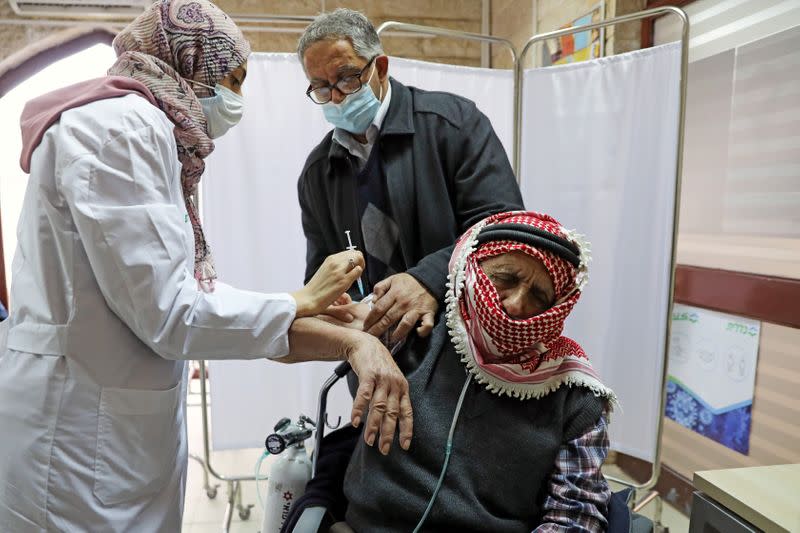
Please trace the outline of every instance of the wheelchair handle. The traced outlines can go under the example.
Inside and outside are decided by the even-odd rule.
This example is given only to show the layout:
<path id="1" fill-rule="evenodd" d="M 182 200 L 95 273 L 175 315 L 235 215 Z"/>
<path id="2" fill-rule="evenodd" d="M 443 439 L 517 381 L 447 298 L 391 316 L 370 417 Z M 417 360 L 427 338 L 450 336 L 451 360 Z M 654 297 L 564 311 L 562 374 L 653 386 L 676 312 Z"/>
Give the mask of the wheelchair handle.
<path id="1" fill-rule="evenodd" d="M 349 362 L 345 361 L 335 367 L 334 372 L 326 381 L 320 391 L 318 403 L 314 451 L 312 457 L 312 478 L 316 471 L 316 465 L 320 450 L 326 424 L 327 395 L 332 386 L 347 374 L 351 370 L 351 366 Z"/>
<path id="2" fill-rule="evenodd" d="M 344 377 L 352 368 L 349 362 L 345 361 L 336 366 L 334 373 L 340 378 Z"/>

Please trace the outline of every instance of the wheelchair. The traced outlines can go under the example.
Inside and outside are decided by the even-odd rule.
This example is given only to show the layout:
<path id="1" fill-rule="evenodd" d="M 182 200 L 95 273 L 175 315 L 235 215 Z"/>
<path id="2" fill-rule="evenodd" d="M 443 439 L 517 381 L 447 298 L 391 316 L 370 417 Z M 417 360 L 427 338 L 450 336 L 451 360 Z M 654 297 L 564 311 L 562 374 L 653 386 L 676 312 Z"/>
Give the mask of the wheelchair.
<path id="1" fill-rule="evenodd" d="M 343 492 L 344 474 L 361 431 L 348 425 L 325 436 L 324 431 L 327 424 L 327 397 L 331 388 L 351 370 L 349 363 L 345 362 L 338 365 L 323 385 L 319 393 L 315 435 L 315 443 L 312 459 L 312 477 L 307 486 L 306 493 L 295 501 L 280 533 L 353 533 L 352 529 L 343 521 L 348 504 Z M 608 516 L 608 533 L 653 533 L 657 531 L 652 520 L 632 511 L 635 490 L 628 488 L 611 494 Z M 317 476 L 318 472 L 324 472 L 326 476 Z"/>

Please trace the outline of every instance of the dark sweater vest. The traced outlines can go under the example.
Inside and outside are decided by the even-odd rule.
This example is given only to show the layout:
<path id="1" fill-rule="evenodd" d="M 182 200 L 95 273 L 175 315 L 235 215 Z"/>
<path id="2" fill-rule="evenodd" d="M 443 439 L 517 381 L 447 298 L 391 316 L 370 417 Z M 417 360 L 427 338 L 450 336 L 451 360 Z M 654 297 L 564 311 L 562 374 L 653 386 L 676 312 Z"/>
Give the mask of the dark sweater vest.
<path id="1" fill-rule="evenodd" d="M 595 427 L 606 405 L 588 389 L 564 386 L 542 398 L 523 401 L 490 393 L 483 386 L 473 381 L 468 388 L 455 431 L 450 462 L 442 487 L 424 527 L 424 531 L 455 531 L 530 532 L 541 522 L 541 508 L 559 447 Z M 456 405 L 468 373 L 449 340 L 445 323 L 441 318 L 429 339 L 415 339 L 408 349 L 419 352 L 424 359 L 419 367 L 408 376 L 414 415 L 414 435 L 409 452 L 401 450 L 396 436 L 389 456 L 385 457 L 360 439 L 346 473 L 344 489 L 349 503 L 346 520 L 357 532 L 411 532 L 423 513 L 436 485 L 444 459 L 447 437 Z"/>
<path id="2" fill-rule="evenodd" d="M 368 295 L 377 283 L 393 274 L 406 271 L 407 267 L 403 260 L 399 242 L 399 231 L 390 206 L 387 183 L 380 156 L 380 137 L 374 143 L 367 161 L 356 177 L 356 199 L 360 224 L 361 250 L 365 253 L 366 270 L 363 279 L 366 283 L 365 291 Z"/>

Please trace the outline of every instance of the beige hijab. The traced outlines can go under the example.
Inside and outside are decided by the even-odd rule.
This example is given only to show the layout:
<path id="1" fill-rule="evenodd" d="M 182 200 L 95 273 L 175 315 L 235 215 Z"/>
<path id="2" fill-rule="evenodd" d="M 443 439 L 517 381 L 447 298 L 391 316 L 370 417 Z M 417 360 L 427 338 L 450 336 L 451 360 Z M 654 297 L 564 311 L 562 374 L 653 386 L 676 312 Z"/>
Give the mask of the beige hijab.
<path id="1" fill-rule="evenodd" d="M 119 58 L 108 71 L 108 75 L 129 77 L 142 83 L 152 94 L 158 106 L 173 122 L 179 160 L 182 166 L 181 179 L 187 210 L 193 227 L 195 240 L 195 277 L 204 289 L 211 291 L 216 274 L 211 253 L 203 233 L 194 199 L 198 184 L 205 167 L 204 158 L 213 151 L 214 145 L 208 134 L 206 120 L 196 94 L 210 97 L 210 91 L 201 86 L 193 87 L 187 80 L 213 86 L 246 61 L 251 51 L 249 43 L 235 24 L 223 11 L 207 0 L 161 0 L 152 5 L 117 36 L 112 44 Z"/>

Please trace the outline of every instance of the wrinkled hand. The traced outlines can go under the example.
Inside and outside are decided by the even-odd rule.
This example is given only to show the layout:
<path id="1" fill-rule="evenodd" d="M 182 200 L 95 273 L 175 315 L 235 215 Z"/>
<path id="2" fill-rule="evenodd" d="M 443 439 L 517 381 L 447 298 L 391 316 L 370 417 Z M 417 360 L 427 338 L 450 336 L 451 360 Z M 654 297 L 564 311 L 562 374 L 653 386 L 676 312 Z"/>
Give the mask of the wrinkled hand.
<path id="1" fill-rule="evenodd" d="M 353 303 L 337 305 L 335 304 L 329 307 L 317 318 L 319 318 L 333 324 L 361 331 L 363 328 L 364 321 L 368 315 L 370 308 L 368 304 L 355 302 Z"/>
<path id="2" fill-rule="evenodd" d="M 367 444 L 372 446 L 379 434 L 378 449 L 384 455 L 388 455 L 395 432 L 399 425 L 399 441 L 402 448 L 408 451 L 413 433 L 413 414 L 407 381 L 382 343 L 374 337 L 357 332 L 358 341 L 354 343 L 347 358 L 359 380 L 359 386 L 354 400 L 351 421 L 354 427 L 358 427 L 362 421 L 367 419 L 363 435 Z"/>
<path id="3" fill-rule="evenodd" d="M 301 289 L 292 294 L 297 303 L 296 317 L 300 318 L 320 314 L 335 302 L 342 302 L 347 301 L 344 297 L 344 293 L 356 280 L 362 273 L 365 265 L 363 255 L 357 251 L 345 251 L 327 257 L 309 282 Z"/>
<path id="4" fill-rule="evenodd" d="M 401 273 L 389 277 L 378 283 L 374 289 L 375 298 L 373 302 L 373 307 L 366 319 L 364 325 L 364 330 L 373 335 L 379 337 L 392 327 L 397 325 L 390 337 L 390 342 L 395 343 L 404 339 L 421 320 L 421 324 L 416 330 L 419 336 L 424 337 L 430 334 L 438 307 L 438 301 L 414 277 L 406 273 Z"/>

